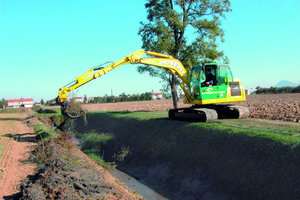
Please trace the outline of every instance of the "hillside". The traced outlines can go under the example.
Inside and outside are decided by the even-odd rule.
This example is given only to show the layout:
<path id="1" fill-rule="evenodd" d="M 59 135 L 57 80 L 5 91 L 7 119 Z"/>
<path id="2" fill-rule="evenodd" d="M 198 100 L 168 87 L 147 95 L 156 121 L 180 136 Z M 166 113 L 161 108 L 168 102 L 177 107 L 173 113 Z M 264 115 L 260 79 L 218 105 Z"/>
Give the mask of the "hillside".
<path id="1" fill-rule="evenodd" d="M 299 85 L 300 85 L 300 83 L 296 83 L 285 80 L 281 80 L 281 81 L 277 83 L 274 87 L 280 88 L 281 87 L 295 87 Z"/>

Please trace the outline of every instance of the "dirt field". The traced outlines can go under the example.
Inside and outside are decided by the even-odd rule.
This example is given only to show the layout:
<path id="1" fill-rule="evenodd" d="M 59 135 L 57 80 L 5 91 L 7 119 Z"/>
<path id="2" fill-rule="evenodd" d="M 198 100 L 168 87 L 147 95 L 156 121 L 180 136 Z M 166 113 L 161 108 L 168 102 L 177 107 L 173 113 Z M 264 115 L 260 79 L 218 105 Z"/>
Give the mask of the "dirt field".
<path id="1" fill-rule="evenodd" d="M 250 118 L 256 118 L 272 120 L 279 120 L 295 122 L 300 122 L 300 93 L 295 93 L 293 94 L 283 94 L 261 95 L 251 95 L 247 96 L 247 101 L 239 104 L 249 107 L 250 112 Z"/>
<path id="2" fill-rule="evenodd" d="M 24 178 L 25 179 L 28 175 L 32 175 L 34 173 L 35 165 L 26 163 L 22 163 L 22 160 L 28 159 L 31 148 L 35 145 L 34 140 L 34 130 L 22 122 L 26 115 L 25 113 L 15 113 L 13 114 L 0 114 L 0 142 L 3 146 L 3 153 L 1 159 L 1 164 L 2 178 L 0 184 L 0 199 L 10 196 L 10 197 L 19 192 L 18 186 Z"/>
<path id="3" fill-rule="evenodd" d="M 272 120 L 280 120 L 296 122 L 300 122 L 300 93 L 293 94 L 284 94 L 262 95 L 249 95 L 246 102 L 236 103 L 238 104 L 246 106 L 249 108 L 251 114 L 250 115 L 251 118 L 256 118 Z M 159 100 L 157 101 L 149 101 L 129 102 L 111 103 L 91 104 L 87 104 L 83 107 L 89 111 L 156 111 L 169 110 L 172 106 L 172 100 Z M 182 100 L 179 101 L 179 107 L 187 107 L 188 105 L 182 103 Z"/>

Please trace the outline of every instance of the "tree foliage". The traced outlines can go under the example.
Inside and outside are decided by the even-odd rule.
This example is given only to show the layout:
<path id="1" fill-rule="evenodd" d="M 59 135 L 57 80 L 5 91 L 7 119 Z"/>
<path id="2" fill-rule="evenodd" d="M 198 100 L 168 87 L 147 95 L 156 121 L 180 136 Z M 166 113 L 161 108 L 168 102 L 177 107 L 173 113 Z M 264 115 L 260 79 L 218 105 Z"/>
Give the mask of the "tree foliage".
<path id="1" fill-rule="evenodd" d="M 218 50 L 217 47 L 218 42 L 223 42 L 224 32 L 221 27 L 221 19 L 225 17 L 225 13 L 230 11 L 230 2 L 227 0 L 148 0 L 145 6 L 148 12 L 147 19 L 147 23 L 141 22 L 141 27 L 138 34 L 142 37 L 143 49 L 171 55 L 180 60 L 183 64 L 187 68 L 200 63 L 202 59 L 208 59 L 212 60 L 223 57 L 223 52 Z M 174 102 L 174 95 L 177 95 L 176 88 L 177 79 L 165 69 L 155 68 L 148 66 L 140 66 L 138 70 L 141 73 L 147 72 L 152 76 L 159 77 L 171 87 Z"/>
<path id="2" fill-rule="evenodd" d="M 152 100 L 152 93 L 150 92 L 145 92 L 145 93 L 129 95 L 128 93 L 128 95 L 124 93 L 120 94 L 121 95 L 114 97 L 116 96 L 107 96 L 107 95 L 103 97 L 95 97 L 88 103 L 103 103 L 120 102 L 133 101 L 137 101 Z"/>
<path id="3" fill-rule="evenodd" d="M 257 90 L 256 89 L 256 94 L 273 94 L 290 93 L 300 93 L 300 85 L 296 87 L 282 87 L 276 88 L 278 87 L 262 88 L 256 88 Z"/>
<path id="4" fill-rule="evenodd" d="M 0 100 L 0 108 L 5 108 L 7 104 L 7 101 L 3 98 L 4 99 Z"/>

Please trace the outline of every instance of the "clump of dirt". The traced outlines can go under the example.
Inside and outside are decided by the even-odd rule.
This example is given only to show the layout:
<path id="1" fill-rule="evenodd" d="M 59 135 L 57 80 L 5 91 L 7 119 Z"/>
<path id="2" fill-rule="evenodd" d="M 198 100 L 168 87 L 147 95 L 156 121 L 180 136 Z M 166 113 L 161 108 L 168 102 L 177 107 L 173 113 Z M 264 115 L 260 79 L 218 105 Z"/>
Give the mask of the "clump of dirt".
<path id="1" fill-rule="evenodd" d="M 69 101 L 71 102 L 65 102 L 67 103 L 63 106 L 62 113 L 63 115 L 68 117 L 71 118 L 77 118 L 82 117 L 86 115 L 86 110 L 81 106 L 83 105 L 79 103 L 74 101 L 74 100 Z"/>
<path id="2" fill-rule="evenodd" d="M 21 195 L 20 199 L 107 199 L 107 197 L 119 197 L 118 200 L 122 195 L 111 186 L 105 183 L 104 180 L 99 177 L 96 172 L 89 167 L 83 159 L 77 157 L 71 153 L 73 148 L 71 143 L 65 143 L 71 138 L 65 134 L 59 138 L 51 139 L 43 144 L 40 144 L 33 152 L 32 161 L 38 163 L 39 169 L 36 174 L 21 185 Z"/>
<path id="3" fill-rule="evenodd" d="M 38 119 L 47 125 L 51 127 L 53 126 L 53 123 L 51 118 L 44 116 L 39 116 Z"/>
<path id="4" fill-rule="evenodd" d="M 39 121 L 34 115 L 32 115 L 28 116 L 28 117 L 24 119 L 25 125 L 26 123 L 29 127 L 33 127 L 35 124 L 39 123 Z"/>

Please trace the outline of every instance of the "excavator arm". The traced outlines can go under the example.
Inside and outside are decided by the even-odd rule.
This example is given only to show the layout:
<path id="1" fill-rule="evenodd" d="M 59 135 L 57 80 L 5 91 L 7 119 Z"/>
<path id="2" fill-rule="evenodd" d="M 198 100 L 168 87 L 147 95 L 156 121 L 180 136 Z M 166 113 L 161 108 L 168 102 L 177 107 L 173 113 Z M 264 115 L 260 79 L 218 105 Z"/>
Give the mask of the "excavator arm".
<path id="1" fill-rule="evenodd" d="M 191 97 L 189 91 L 185 88 L 189 88 L 188 74 L 186 69 L 179 60 L 169 55 L 162 54 L 154 52 L 149 51 L 145 51 L 141 49 L 130 54 L 116 62 L 113 63 L 107 66 L 102 68 L 90 69 L 86 72 L 78 77 L 72 82 L 66 86 L 59 89 L 57 100 L 57 103 L 61 105 L 63 110 L 66 110 L 68 105 L 68 93 L 89 82 L 102 76 L 112 70 L 122 65 L 129 64 L 141 64 L 159 67 L 169 70 L 173 74 L 174 74 L 181 80 L 180 85 L 184 92 L 187 100 L 189 102 L 191 101 Z M 145 53 L 151 57 L 143 57 Z M 71 117 L 78 117 L 73 115 Z"/>

